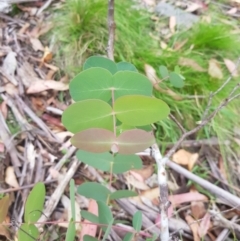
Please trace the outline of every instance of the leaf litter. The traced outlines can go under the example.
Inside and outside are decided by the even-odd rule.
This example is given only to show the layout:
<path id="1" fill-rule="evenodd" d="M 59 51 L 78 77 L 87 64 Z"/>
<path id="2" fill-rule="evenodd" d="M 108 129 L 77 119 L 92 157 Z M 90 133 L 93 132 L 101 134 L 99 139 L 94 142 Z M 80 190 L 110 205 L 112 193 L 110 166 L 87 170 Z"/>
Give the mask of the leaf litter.
<path id="1" fill-rule="evenodd" d="M 61 180 L 72 166 L 75 150 L 70 144 L 69 140 L 72 134 L 66 131 L 60 122 L 61 113 L 71 101 L 67 95 L 68 85 L 67 76 L 58 77 L 60 67 L 54 65 L 54 54 L 50 48 L 50 44 L 39 38 L 48 32 L 53 26 L 49 19 L 43 22 L 43 19 L 48 19 L 49 14 L 48 10 L 40 12 L 39 16 L 35 15 L 43 4 L 42 2 L 33 3 L 18 4 L 18 8 L 23 12 L 12 17 L 7 14 L 0 26 L 5 29 L 4 36 L 0 36 L 2 45 L 0 49 L 1 67 L 0 65 L 1 87 L 0 95 L 2 100 L 0 111 L 0 154 L 5 166 L 5 180 L 0 190 L 6 190 L 10 188 L 9 193 L 15 196 L 14 213 L 9 212 L 4 199 L 0 199 L 1 207 L 5 207 L 6 213 L 1 212 L 0 218 L 3 223 L 0 230 L 0 234 L 10 239 L 10 234 L 2 228 L 12 217 L 22 221 L 21 210 L 29 192 L 28 186 L 40 181 L 45 182 L 48 187 L 48 196 L 52 195 L 55 189 L 61 185 Z M 169 197 L 172 207 L 169 217 L 181 227 L 185 227 L 185 233 L 195 240 L 200 240 L 211 233 L 211 237 L 216 237 L 216 233 L 211 229 L 214 225 L 211 221 L 211 217 L 206 207 L 210 204 L 209 199 L 210 194 L 193 190 L 187 180 L 177 173 L 170 171 L 169 186 L 174 186 Z M 138 190 L 139 197 L 130 198 L 130 202 L 145 208 L 146 215 L 158 217 L 159 195 L 159 189 L 157 185 L 157 177 L 154 171 L 154 163 L 150 158 L 142 157 L 144 168 L 137 170 L 133 170 L 121 176 L 114 185 L 118 189 L 126 188 L 125 182 L 129 189 Z M 194 150 L 179 149 L 173 156 L 172 160 L 194 172 L 202 173 L 204 169 L 196 170 L 198 161 L 203 166 L 204 156 L 200 149 L 193 148 Z M 207 72 L 214 79 L 223 79 L 223 68 L 216 59 L 210 59 L 208 70 L 202 67 L 193 59 L 186 57 L 181 57 L 178 64 L 192 69 L 198 72 Z M 174 100 L 178 101 L 183 98 L 170 89 L 166 89 L 159 86 L 160 80 L 152 66 L 145 64 L 145 73 L 157 91 L 170 96 Z M 96 176 L 89 167 L 82 165 L 74 171 L 82 174 L 73 176 L 76 183 L 83 183 L 85 178 L 94 180 Z M 96 205 L 94 201 L 76 197 L 76 209 L 86 209 L 97 215 Z M 197 1 L 188 5 L 184 10 L 190 14 L 206 8 L 202 1 Z M 171 15 L 169 19 L 170 36 L 178 31 L 179 16 Z M 69 221 L 69 199 L 61 193 L 64 210 L 60 216 Z M 237 67 L 232 60 L 225 58 L 224 62 L 228 71 L 237 77 L 238 73 L 233 70 Z M 83 234 L 97 235 L 96 225 L 83 225 Z M 175 43 L 173 50 L 178 51 L 186 44 L 187 40 Z M 220 157 L 218 164 L 215 168 L 222 172 L 226 171 Z M 233 15 L 240 9 L 232 5 L 226 14 Z M 172 51 L 166 40 L 161 40 L 161 47 Z M 8 128 L 11 123 L 18 123 L 20 131 Z M 113 210 L 116 216 L 121 216 L 119 209 L 114 206 Z M 63 153 L 66 148 L 72 148 L 70 154 Z M 127 210 L 123 210 L 124 217 L 130 218 Z M 144 1 L 150 5 L 155 5 L 155 1 Z M 57 217 L 57 209 L 53 209 L 52 215 Z M 107 174 L 99 172 L 101 176 L 108 178 Z M 197 21 L 198 17 L 195 13 L 193 22 Z M 217 200 L 219 206 L 226 207 Z M 24 191 L 19 195 L 21 186 Z M 212 177 L 208 177 L 212 181 L 217 180 Z M 206 148 L 213 148 L 210 143 Z M 178 212 L 178 219 L 174 212 Z M 64 211 L 68 214 L 64 218 Z M 4 10 L 8 11 L 9 5 Z M 53 178 L 58 176 L 62 178 Z M 151 182 L 147 182 L 151 178 Z M 190 208 L 186 205 L 190 204 Z"/>

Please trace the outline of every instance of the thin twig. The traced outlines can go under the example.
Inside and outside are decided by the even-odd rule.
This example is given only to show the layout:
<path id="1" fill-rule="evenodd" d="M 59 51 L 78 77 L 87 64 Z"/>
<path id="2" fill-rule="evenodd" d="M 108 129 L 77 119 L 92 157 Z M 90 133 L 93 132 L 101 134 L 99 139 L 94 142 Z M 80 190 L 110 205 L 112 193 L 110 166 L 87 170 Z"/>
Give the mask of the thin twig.
<path id="1" fill-rule="evenodd" d="M 180 123 L 175 117 L 174 115 L 170 114 L 169 115 L 170 119 L 171 119 L 175 122 L 182 132 L 183 134 L 187 132 L 186 131 L 182 125 Z"/>
<path id="2" fill-rule="evenodd" d="M 236 90 L 240 88 L 240 83 L 236 85 L 229 94 L 230 95 L 219 104 L 219 105 L 208 117 L 201 121 L 201 123 L 193 129 L 183 134 L 173 147 L 172 147 L 166 155 L 165 158 L 169 159 L 175 152 L 185 138 L 195 133 L 201 129 L 211 121 L 219 112 L 222 108 L 223 108 L 233 100 L 239 96 L 240 94 L 238 94 L 234 96 L 233 95 L 236 91 Z"/>
<path id="3" fill-rule="evenodd" d="M 71 178 L 72 178 L 80 164 L 80 161 L 76 159 L 75 159 L 67 172 L 64 176 L 64 177 L 59 184 L 48 201 L 46 205 L 46 207 L 43 212 L 46 215 L 42 215 L 40 219 L 37 221 L 42 222 L 46 222 L 48 216 L 49 218 L 56 207 L 63 193 Z M 42 225 L 38 225 L 41 227 L 42 227 Z"/>
<path id="4" fill-rule="evenodd" d="M 109 35 L 107 49 L 107 55 L 109 59 L 114 60 L 114 47 L 115 29 L 116 27 L 114 19 L 114 0 L 109 0 L 108 3 L 108 21 Z"/>

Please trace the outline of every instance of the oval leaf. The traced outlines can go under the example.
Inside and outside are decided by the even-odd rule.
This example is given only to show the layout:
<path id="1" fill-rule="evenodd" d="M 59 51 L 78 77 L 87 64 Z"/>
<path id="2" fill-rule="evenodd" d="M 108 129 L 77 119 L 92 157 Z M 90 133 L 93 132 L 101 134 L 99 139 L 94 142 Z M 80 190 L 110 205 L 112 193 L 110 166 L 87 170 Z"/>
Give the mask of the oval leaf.
<path id="1" fill-rule="evenodd" d="M 101 201 L 97 201 L 98 206 L 98 210 L 99 220 L 100 224 L 108 224 L 113 220 L 113 216 L 111 211 L 109 207 L 104 203 L 106 202 Z"/>
<path id="2" fill-rule="evenodd" d="M 136 231 L 139 232 L 141 231 L 142 223 L 142 212 L 140 211 L 138 211 L 134 214 L 133 219 L 133 226 Z"/>
<path id="3" fill-rule="evenodd" d="M 143 151 L 156 142 L 153 134 L 152 132 L 147 132 L 143 130 L 137 129 L 133 129 L 135 130 L 129 130 L 124 132 L 118 137 L 117 138 L 117 142 L 119 149 L 119 151 L 118 152 L 122 154 L 133 154 L 138 152 Z"/>
<path id="4" fill-rule="evenodd" d="M 94 128 L 102 128 L 110 130 L 113 130 L 113 128 L 112 109 L 110 105 L 105 102 L 101 100 L 85 100 L 73 104 L 66 109 L 63 113 L 62 118 L 62 122 L 67 129 L 72 132 L 75 133 L 79 132 L 85 129 Z"/>
<path id="5" fill-rule="evenodd" d="M 45 197 L 45 186 L 43 183 L 39 182 L 34 187 L 31 192 L 30 192 L 25 205 L 24 220 L 28 223 L 37 222 L 40 217 L 41 217 L 44 203 Z"/>
<path id="6" fill-rule="evenodd" d="M 93 200 L 99 201 L 106 202 L 108 198 L 108 197 L 111 193 L 107 188 L 102 185 L 98 183 L 92 182 L 86 182 L 88 183 L 84 183 L 78 187 L 77 192 L 79 194 L 88 198 L 95 199 Z"/>
<path id="7" fill-rule="evenodd" d="M 105 129 L 96 128 L 92 128 L 90 129 L 84 130 L 74 135 L 71 139 L 71 143 L 78 148 L 82 150 L 90 152 L 99 153 L 110 151 L 111 147 L 115 140 L 115 138 L 114 133 L 110 131 Z"/>
<path id="8" fill-rule="evenodd" d="M 139 195 L 136 193 L 136 192 L 128 190 L 119 190 L 117 191 L 116 191 L 110 195 L 110 200 L 113 200 L 118 199 L 131 197 Z"/>
<path id="9" fill-rule="evenodd" d="M 78 101 L 86 99 L 100 99 L 107 102 L 110 100 L 111 96 L 111 91 L 109 90 L 112 86 L 113 85 L 112 80 L 112 74 L 107 70 L 102 68 L 98 68 L 94 67 L 96 68 L 91 68 L 84 71 L 77 75 L 70 83 L 70 93 L 73 100 Z"/>
<path id="10" fill-rule="evenodd" d="M 138 71 L 134 65 L 130 63 L 122 61 L 122 62 L 117 63 L 117 67 L 118 71 L 123 71 L 127 70 L 129 71 L 138 72 Z"/>
<path id="11" fill-rule="evenodd" d="M 28 224 L 23 223 L 18 231 L 18 240 L 21 241 L 30 241 L 37 240 L 39 236 L 39 232 L 35 225 L 31 224 L 28 225 Z"/>
<path id="12" fill-rule="evenodd" d="M 141 169 L 142 167 L 142 162 L 141 158 L 135 155 L 123 155 L 119 154 L 113 157 L 109 152 L 101 153 L 93 153 L 80 150 L 76 153 L 78 159 L 82 162 L 89 165 L 94 167 L 100 170 L 109 172 L 111 171 L 116 174 L 122 173 L 133 169 Z"/>
<path id="13" fill-rule="evenodd" d="M 181 79 L 180 75 L 173 72 L 171 72 L 169 76 L 170 81 L 173 86 L 177 88 L 182 88 L 184 86 L 184 82 L 182 78 Z"/>
<path id="14" fill-rule="evenodd" d="M 97 216 L 90 212 L 83 210 L 81 210 L 81 217 L 93 223 L 97 223 L 95 224 L 99 223 L 99 219 L 98 216 Z"/>
<path id="15" fill-rule="evenodd" d="M 167 78 L 169 75 L 168 68 L 167 70 L 166 66 L 160 66 L 159 69 L 160 74 L 162 78 Z"/>
<path id="16" fill-rule="evenodd" d="M 128 71 L 122 71 L 117 73 L 113 76 L 114 90 L 115 88 L 114 95 L 115 100 L 120 97 L 122 96 L 129 95 L 139 95 L 152 96 L 152 89 L 153 89 L 152 85 L 148 79 L 143 75 L 139 73 Z"/>
<path id="17" fill-rule="evenodd" d="M 170 110 L 167 104 L 161 100 L 155 98 L 143 96 L 136 95 L 134 96 L 124 96 L 120 98 L 118 98 L 114 104 L 113 108 L 115 112 L 116 116 L 122 123 L 134 126 L 141 126 L 150 124 L 161 120 L 167 117 L 170 111 Z"/>
<path id="18" fill-rule="evenodd" d="M 117 67 L 115 63 L 109 59 L 105 57 L 99 56 L 93 56 L 89 58 L 88 58 L 84 64 L 83 69 L 85 70 L 89 68 L 96 67 L 100 67 L 106 69 L 112 73 L 113 74 L 117 72 Z"/>

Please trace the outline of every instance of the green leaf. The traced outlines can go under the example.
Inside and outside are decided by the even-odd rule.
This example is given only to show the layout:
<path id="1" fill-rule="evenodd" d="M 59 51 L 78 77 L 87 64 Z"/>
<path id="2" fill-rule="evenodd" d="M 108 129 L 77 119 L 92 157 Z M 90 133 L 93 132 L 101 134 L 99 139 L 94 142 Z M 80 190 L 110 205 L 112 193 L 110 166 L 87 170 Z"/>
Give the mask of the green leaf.
<path id="1" fill-rule="evenodd" d="M 115 138 L 114 133 L 108 130 L 96 128 L 90 128 L 92 129 L 83 130 L 83 131 L 76 134 L 71 138 L 71 143 L 78 148 L 82 150 L 90 152 L 99 153 L 110 151 L 111 149 L 112 144 L 115 142 Z"/>
<path id="2" fill-rule="evenodd" d="M 0 201 L 0 224 L 4 221 L 7 215 L 10 201 L 9 200 L 9 195 L 7 195 L 3 197 Z"/>
<path id="3" fill-rule="evenodd" d="M 89 198 L 93 199 L 97 201 L 101 201 L 106 202 L 108 198 L 111 193 L 107 188 L 100 184 L 95 182 L 86 182 L 88 183 L 84 183 L 78 187 L 77 192 L 79 194 L 88 198 Z"/>
<path id="4" fill-rule="evenodd" d="M 73 221 L 76 221 L 75 214 L 76 214 L 75 205 L 75 184 L 73 179 L 71 179 L 70 182 L 70 193 L 71 209 L 72 217 Z"/>
<path id="5" fill-rule="evenodd" d="M 66 128 L 70 131 L 74 133 L 81 132 L 79 131 L 87 129 L 92 128 L 102 128 L 110 130 L 113 130 L 113 124 L 112 109 L 110 105 L 103 101 L 99 100 L 92 99 L 90 100 L 86 100 L 78 102 L 75 103 L 68 107 L 63 113 L 62 118 L 62 122 Z"/>
<path id="6" fill-rule="evenodd" d="M 136 94 L 150 96 L 152 95 L 152 85 L 148 79 L 143 75 L 139 73 L 130 71 L 122 71 L 118 72 L 113 76 L 108 70 L 100 68 L 96 68 L 91 68 L 84 71 L 79 74 L 71 81 L 70 86 L 70 93 L 72 97 L 75 101 L 80 101 L 86 99 L 100 99 L 107 102 L 111 99 L 112 93 L 113 88 L 114 90 L 114 99 L 118 98 L 125 95 L 132 95 Z"/>
<path id="7" fill-rule="evenodd" d="M 118 71 L 123 71 L 127 70 L 129 71 L 138 72 L 138 71 L 134 65 L 130 63 L 122 61 L 122 62 L 117 63 L 117 67 Z"/>
<path id="8" fill-rule="evenodd" d="M 136 155 L 127 155 L 117 154 L 114 159 L 113 169 L 113 173 L 121 173 L 134 169 L 141 169 L 142 167 L 142 161 L 140 157 Z"/>
<path id="9" fill-rule="evenodd" d="M 142 223 L 142 212 L 140 211 L 138 211 L 134 214 L 133 219 L 133 226 L 136 231 L 139 232 L 141 231 Z"/>
<path id="10" fill-rule="evenodd" d="M 109 59 L 105 57 L 99 56 L 93 56 L 89 58 L 88 58 L 84 64 L 83 69 L 85 70 L 89 68 L 96 67 L 100 67 L 106 69 L 112 73 L 113 74 L 117 72 L 117 67 L 115 63 Z"/>
<path id="11" fill-rule="evenodd" d="M 45 187 L 43 183 L 39 182 L 34 186 L 27 199 L 25 206 L 24 218 L 25 222 L 29 223 L 33 222 L 37 222 L 41 215 L 42 215 L 41 211 L 42 212 L 44 204 L 45 196 Z"/>
<path id="12" fill-rule="evenodd" d="M 184 86 L 184 82 L 183 79 L 179 76 L 180 75 L 173 72 L 171 72 L 169 76 L 170 81 L 173 86 L 177 88 L 182 88 Z"/>
<path id="13" fill-rule="evenodd" d="M 131 96 L 124 96 L 120 98 L 118 98 L 114 104 L 113 108 L 116 114 L 116 116 L 122 123 L 134 126 L 141 126 L 150 124 L 161 120 L 167 117 L 170 112 L 170 110 L 167 104 L 161 100 L 155 98 L 144 96 L 135 95 Z"/>
<path id="14" fill-rule="evenodd" d="M 104 235 L 102 239 L 102 241 L 105 241 L 108 237 L 111 231 L 112 226 L 114 221 L 114 219 L 112 219 L 108 224 L 107 228 Z"/>
<path id="15" fill-rule="evenodd" d="M 127 233 L 124 237 L 123 241 L 132 241 L 133 240 L 134 234 L 132 233 Z"/>
<path id="16" fill-rule="evenodd" d="M 35 225 L 31 224 L 29 224 L 23 223 L 20 227 L 20 229 L 18 231 L 18 240 L 21 241 L 32 241 L 37 240 L 39 236 L 39 232 Z"/>
<path id="17" fill-rule="evenodd" d="M 114 95 L 115 100 L 120 97 L 122 96 L 129 95 L 139 95 L 152 96 L 152 90 L 153 88 L 151 83 L 146 76 L 143 75 L 139 73 L 128 71 L 120 71 L 122 72 L 118 72 L 113 76 L 114 90 L 115 88 Z"/>
<path id="18" fill-rule="evenodd" d="M 167 70 L 166 66 L 160 66 L 159 69 L 160 74 L 162 78 L 167 78 L 169 75 L 168 68 Z"/>
<path id="19" fill-rule="evenodd" d="M 106 202 L 101 201 L 97 201 L 98 207 L 99 220 L 100 224 L 108 224 L 112 222 L 113 222 L 113 217 L 112 213 L 110 209 L 105 203 Z"/>
<path id="20" fill-rule="evenodd" d="M 119 149 L 118 153 L 125 154 L 133 154 L 142 151 L 146 149 L 150 146 L 155 143 L 155 139 L 153 133 L 151 132 L 147 132 L 143 130 L 137 129 L 133 129 L 135 130 L 129 130 L 122 133 L 117 138 L 117 144 Z"/>
<path id="21" fill-rule="evenodd" d="M 106 102 L 110 100 L 111 98 L 111 93 L 110 89 L 113 85 L 113 82 L 112 75 L 108 70 L 101 68 L 94 67 L 96 68 L 91 68 L 84 71 L 79 74 L 70 82 L 70 86 L 69 87 L 71 96 L 73 100 L 78 101 L 86 99 L 100 99 Z"/>
<path id="22" fill-rule="evenodd" d="M 71 221 L 68 226 L 67 232 L 66 235 L 65 241 L 74 241 L 75 239 L 76 234 L 76 230 L 75 223 Z"/>
<path id="23" fill-rule="evenodd" d="M 110 200 L 125 198 L 136 196 L 138 195 L 136 192 L 128 190 L 120 190 L 113 192 L 110 196 Z"/>
<path id="24" fill-rule="evenodd" d="M 99 223 L 99 219 L 98 216 L 97 216 L 90 212 L 83 210 L 81 210 L 81 217 L 93 223 L 99 224 L 97 223 Z"/>
<path id="25" fill-rule="evenodd" d="M 112 169 L 112 173 L 118 174 L 121 173 L 128 171 L 132 169 L 141 169 L 142 167 L 142 163 L 141 158 L 135 155 L 124 155 L 118 154 L 115 156 L 111 155 L 109 152 L 101 153 L 95 153 L 87 152 L 82 150 L 78 150 L 76 154 L 77 158 L 82 162 L 89 165 L 94 167 L 100 170 L 110 172 Z"/>
<path id="26" fill-rule="evenodd" d="M 84 235 L 83 240 L 84 241 L 100 241 L 98 239 L 92 236 L 88 235 Z"/>

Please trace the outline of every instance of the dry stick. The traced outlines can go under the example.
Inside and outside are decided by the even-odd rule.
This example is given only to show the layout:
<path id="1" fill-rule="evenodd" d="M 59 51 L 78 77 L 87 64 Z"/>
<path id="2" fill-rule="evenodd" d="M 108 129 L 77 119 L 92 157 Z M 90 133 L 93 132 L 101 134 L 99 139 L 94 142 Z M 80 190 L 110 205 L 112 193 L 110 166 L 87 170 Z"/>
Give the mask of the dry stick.
<path id="1" fill-rule="evenodd" d="M 108 3 L 108 23 L 109 33 L 107 49 L 107 55 L 109 59 L 114 60 L 114 46 L 115 30 L 116 26 L 114 20 L 114 0 L 109 0 Z"/>
<path id="2" fill-rule="evenodd" d="M 229 229 L 225 228 L 225 229 L 221 231 L 221 232 L 215 240 L 216 241 L 225 241 L 227 238 L 230 232 Z M 230 222 L 235 222 L 237 220 L 238 216 L 236 214 L 231 220 Z"/>
<path id="3" fill-rule="evenodd" d="M 43 212 L 46 215 L 42 215 L 40 219 L 37 221 L 43 223 L 47 221 L 48 217 L 50 217 L 52 213 L 56 207 L 64 191 L 70 180 L 73 176 L 75 173 L 81 162 L 79 160 L 75 159 L 67 172 L 64 177 L 58 185 L 57 187 L 48 201 L 45 208 Z M 42 228 L 43 224 L 42 224 L 37 225 Z"/>
<path id="4" fill-rule="evenodd" d="M 57 138 L 45 124 L 31 109 L 31 108 L 27 106 L 23 100 L 18 96 L 16 96 L 16 98 L 18 102 L 18 103 L 22 108 L 25 113 L 30 117 L 31 117 L 32 120 L 47 134 L 48 138 L 49 138 L 53 141 L 58 141 Z"/>

